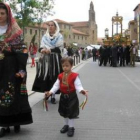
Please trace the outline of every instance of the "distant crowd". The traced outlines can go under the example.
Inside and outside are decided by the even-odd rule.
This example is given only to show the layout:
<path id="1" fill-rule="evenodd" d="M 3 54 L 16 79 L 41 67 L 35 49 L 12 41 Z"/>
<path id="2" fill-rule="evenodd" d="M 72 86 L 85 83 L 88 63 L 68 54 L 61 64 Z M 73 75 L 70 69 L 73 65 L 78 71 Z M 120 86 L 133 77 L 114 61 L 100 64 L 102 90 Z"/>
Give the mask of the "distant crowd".
<path id="1" fill-rule="evenodd" d="M 138 54 L 138 48 L 136 44 L 126 45 L 128 46 L 124 45 L 120 45 L 114 44 L 112 46 L 108 46 L 102 45 L 98 51 L 99 62 L 99 66 L 103 66 L 102 65 L 106 66 L 108 64 L 113 67 L 130 65 L 134 67 L 135 67 L 135 64 L 136 58 Z"/>
<path id="2" fill-rule="evenodd" d="M 69 56 L 70 57 L 77 56 L 75 57 L 80 57 L 81 60 L 86 60 L 91 57 L 92 57 L 92 50 L 88 50 L 87 48 L 80 47 L 82 48 L 75 47 L 67 46 L 64 44 L 63 55 L 61 56 L 65 57 Z"/>

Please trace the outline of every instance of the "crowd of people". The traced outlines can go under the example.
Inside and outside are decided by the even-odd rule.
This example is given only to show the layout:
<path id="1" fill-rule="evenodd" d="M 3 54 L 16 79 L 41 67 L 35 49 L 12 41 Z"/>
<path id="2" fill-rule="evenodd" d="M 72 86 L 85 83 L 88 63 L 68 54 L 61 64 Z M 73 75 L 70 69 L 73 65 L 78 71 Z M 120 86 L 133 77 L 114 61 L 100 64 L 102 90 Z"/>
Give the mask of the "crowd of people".
<path id="1" fill-rule="evenodd" d="M 126 66 L 130 65 L 134 67 L 135 67 L 136 56 L 138 55 L 138 50 L 136 44 L 126 45 L 128 46 L 124 45 L 118 45 L 114 43 L 113 46 L 104 46 L 106 45 L 101 46 L 99 50 L 98 51 L 99 55 L 98 59 L 99 57 L 99 66 L 103 66 L 102 65 L 106 66 L 108 64 L 113 67 L 122 66 Z"/>
<path id="2" fill-rule="evenodd" d="M 73 62 L 73 52 L 71 48 L 65 49 L 63 37 L 60 31 L 58 23 L 55 20 L 48 22 L 47 32 L 43 36 L 41 40 L 41 44 L 38 51 L 37 45 L 31 42 L 28 50 L 25 44 L 22 35 L 22 31 L 21 29 L 12 15 L 10 6 L 0 1 L 0 65 L 0 137 L 2 137 L 8 133 L 10 133 L 10 127 L 14 127 L 15 133 L 19 133 L 21 125 L 25 125 L 33 123 L 32 115 L 32 111 L 28 99 L 28 95 L 26 85 L 27 74 L 26 67 L 29 54 L 32 60 L 31 67 L 35 67 L 35 59 L 37 51 L 41 54 L 38 61 L 37 66 L 37 70 L 34 82 L 33 81 L 32 91 L 43 93 L 47 100 L 51 97 L 51 103 L 56 105 L 55 94 L 60 94 L 59 108 L 59 112 L 60 116 L 64 117 L 65 123 L 64 127 L 59 131 L 62 133 L 66 133 L 71 138 L 74 134 L 74 129 L 75 131 L 73 120 L 78 117 L 79 113 L 79 103 L 78 99 L 77 92 L 81 93 L 87 97 L 87 91 L 83 89 L 80 79 L 77 73 L 72 72 Z M 74 53 L 78 55 L 79 54 L 76 50 Z M 64 57 L 62 54 L 62 50 L 65 55 Z"/>
<path id="3" fill-rule="evenodd" d="M 93 53 L 91 49 L 89 49 L 82 47 L 76 47 L 66 46 L 66 44 L 64 44 L 63 55 L 63 57 L 69 56 L 70 57 L 76 56 L 80 57 L 81 60 L 86 60 L 91 57 L 94 55 L 91 53 Z"/>
<path id="4" fill-rule="evenodd" d="M 66 133 L 71 138 L 74 134 L 75 129 L 74 126 L 74 119 L 78 118 L 79 112 L 79 103 L 77 93 L 81 93 L 87 97 L 88 91 L 84 89 L 81 83 L 78 73 L 72 72 L 72 68 L 74 64 L 73 55 L 81 57 L 82 60 L 86 60 L 92 56 L 95 62 L 98 56 L 100 61 L 99 65 L 102 66 L 102 65 L 106 66 L 108 62 L 109 65 L 114 67 L 121 66 L 129 65 L 135 66 L 135 61 L 137 53 L 137 47 L 133 44 L 130 46 L 123 46 L 115 44 L 112 46 L 103 46 L 98 50 L 94 47 L 91 51 L 86 48 L 73 48 L 70 46 L 66 46 L 58 24 L 55 20 L 48 22 L 48 27 L 46 32 L 41 39 L 41 43 L 39 47 L 31 41 L 28 51 L 23 41 L 22 36 L 22 31 L 16 21 L 13 17 L 11 12 L 11 8 L 7 4 L 0 2 L 0 17 L 1 15 L 0 24 L 0 128 L 0 137 L 3 137 L 5 134 L 10 133 L 10 127 L 13 126 L 15 133 L 20 132 L 20 126 L 29 124 L 33 123 L 32 115 L 32 111 L 28 99 L 28 95 L 26 85 L 27 73 L 26 68 L 28 56 L 30 55 L 32 62 L 30 67 L 35 67 L 35 58 L 38 51 L 41 54 L 38 61 L 37 66 L 37 70 L 35 78 L 33 83 L 32 90 L 36 92 L 44 93 L 46 101 L 50 98 L 52 104 L 56 104 L 55 94 L 60 94 L 60 98 L 58 110 L 59 114 L 64 118 L 65 124 L 60 131 L 62 133 Z"/>

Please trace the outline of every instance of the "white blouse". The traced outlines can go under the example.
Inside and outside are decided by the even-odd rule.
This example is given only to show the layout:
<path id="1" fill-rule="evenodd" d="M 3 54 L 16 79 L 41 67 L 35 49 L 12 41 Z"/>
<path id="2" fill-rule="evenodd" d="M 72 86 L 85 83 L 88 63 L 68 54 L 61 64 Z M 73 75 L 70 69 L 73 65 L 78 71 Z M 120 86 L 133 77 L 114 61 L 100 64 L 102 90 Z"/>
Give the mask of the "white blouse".
<path id="1" fill-rule="evenodd" d="M 0 35 L 4 34 L 5 33 L 6 33 L 8 26 L 9 25 L 4 25 L 6 26 L 0 26 Z"/>
<path id="2" fill-rule="evenodd" d="M 80 80 L 78 76 L 77 76 L 74 82 L 74 84 L 75 88 L 78 93 L 82 90 L 83 90 L 83 88 Z M 52 88 L 50 91 L 51 92 L 54 94 L 57 92 L 58 89 L 59 91 L 60 87 L 60 81 L 61 80 L 57 79 Z"/>

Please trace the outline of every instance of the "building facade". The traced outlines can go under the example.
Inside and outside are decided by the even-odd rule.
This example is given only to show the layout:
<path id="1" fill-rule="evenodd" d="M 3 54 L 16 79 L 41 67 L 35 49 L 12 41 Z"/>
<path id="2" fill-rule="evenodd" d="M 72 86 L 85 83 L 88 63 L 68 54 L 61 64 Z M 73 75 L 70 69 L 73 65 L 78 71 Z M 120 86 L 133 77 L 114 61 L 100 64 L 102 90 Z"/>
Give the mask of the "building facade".
<path id="1" fill-rule="evenodd" d="M 136 42 L 137 40 L 137 26 L 135 21 L 134 20 L 130 20 L 132 21 L 129 21 L 128 27 L 130 32 L 130 39 L 132 42 Z"/>
<path id="2" fill-rule="evenodd" d="M 139 45 L 140 45 L 140 4 L 138 4 L 133 11 L 134 11 L 134 19 L 136 26 L 136 30 L 135 28 L 137 36 L 136 40 Z"/>
<path id="3" fill-rule="evenodd" d="M 95 18 L 95 14 L 93 2 L 90 3 L 89 14 L 89 19 L 88 21 L 78 22 L 68 22 L 58 19 L 53 19 L 56 20 L 58 23 L 60 28 L 60 32 L 61 32 L 64 38 L 65 43 L 68 45 L 70 45 L 72 43 L 77 43 L 78 45 L 83 47 L 90 44 L 97 44 L 97 26 Z M 36 35 L 36 39 L 35 43 L 37 43 L 39 48 L 40 44 L 40 42 L 42 37 L 46 31 L 47 29 L 47 23 L 49 22 L 44 22 L 43 24 L 25 27 L 24 32 L 25 43 L 29 46 L 32 39 L 34 35 Z"/>

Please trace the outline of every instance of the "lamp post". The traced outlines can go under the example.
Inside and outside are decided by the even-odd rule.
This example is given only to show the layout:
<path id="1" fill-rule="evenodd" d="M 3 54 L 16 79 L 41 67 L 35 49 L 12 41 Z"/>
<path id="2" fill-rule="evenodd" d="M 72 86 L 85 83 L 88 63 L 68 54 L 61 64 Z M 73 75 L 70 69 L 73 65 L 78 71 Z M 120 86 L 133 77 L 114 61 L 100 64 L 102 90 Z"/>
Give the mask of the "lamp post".
<path id="1" fill-rule="evenodd" d="M 107 27 L 105 30 L 105 37 L 108 38 L 109 34 L 109 29 Z"/>

